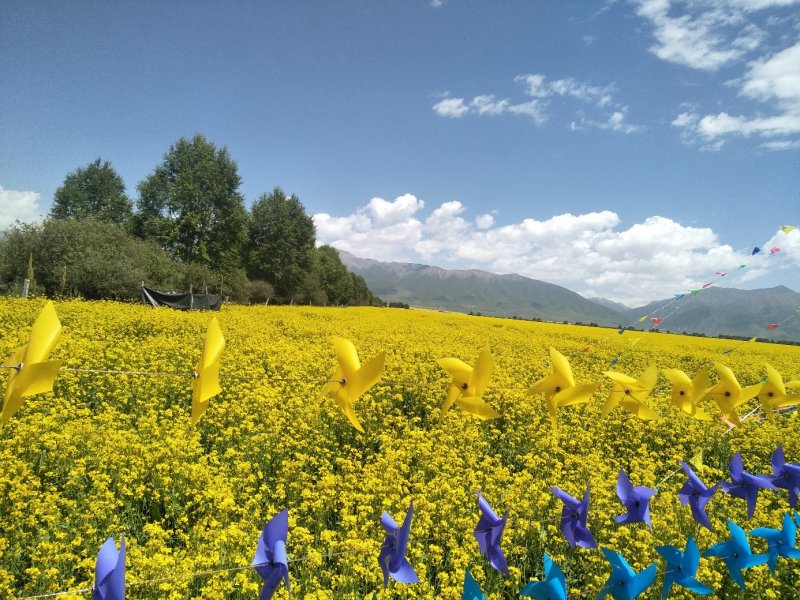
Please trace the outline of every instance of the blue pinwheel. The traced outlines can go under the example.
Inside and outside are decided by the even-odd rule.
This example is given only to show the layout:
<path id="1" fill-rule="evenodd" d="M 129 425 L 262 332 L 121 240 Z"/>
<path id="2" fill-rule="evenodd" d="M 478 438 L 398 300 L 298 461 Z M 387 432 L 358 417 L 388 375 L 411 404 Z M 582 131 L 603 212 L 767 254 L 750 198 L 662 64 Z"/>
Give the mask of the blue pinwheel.
<path id="1" fill-rule="evenodd" d="M 729 464 L 729 468 L 732 480 L 731 482 L 721 481 L 719 483 L 723 491 L 733 496 L 747 500 L 748 512 L 748 519 L 753 517 L 759 489 L 777 489 L 770 480 L 770 477 L 765 475 L 755 475 L 744 471 L 742 462 L 741 453 L 737 452 L 732 458 Z"/>
<path id="2" fill-rule="evenodd" d="M 741 588 L 746 589 L 742 570 L 763 564 L 767 561 L 767 555 L 753 555 L 750 548 L 745 532 L 735 523 L 730 518 L 727 522 L 731 536 L 728 541 L 715 544 L 703 553 L 703 557 L 715 557 L 722 558 L 725 562 L 731 577 Z"/>
<path id="3" fill-rule="evenodd" d="M 782 529 L 778 530 L 770 528 L 758 528 L 750 531 L 750 535 L 763 538 L 767 541 L 768 547 L 767 554 L 759 556 L 766 556 L 770 570 L 774 573 L 777 563 L 778 556 L 791 559 L 800 559 L 800 549 L 795 548 L 795 543 L 797 527 L 789 512 L 783 517 Z"/>
<path id="4" fill-rule="evenodd" d="M 800 489 L 800 464 L 796 463 L 787 463 L 781 445 L 779 445 L 773 454 L 771 462 L 773 471 L 772 484 L 776 487 L 789 490 L 789 497 L 790 507 L 794 508 L 798 501 L 798 493 Z"/>
<path id="5" fill-rule="evenodd" d="M 472 576 L 468 568 L 465 572 L 464 587 L 463 589 L 462 600 L 485 600 L 485 595 L 480 588 L 476 580 Z"/>
<path id="6" fill-rule="evenodd" d="M 545 579 L 540 581 L 532 581 L 525 585 L 520 592 L 520 596 L 534 598 L 538 600 L 567 600 L 567 595 L 566 578 L 561 570 L 545 552 L 544 557 L 544 573 Z"/>
<path id="7" fill-rule="evenodd" d="M 500 545 L 502 535 L 508 516 L 508 510 L 500 519 L 479 491 L 478 496 L 478 505 L 481 512 L 481 516 L 474 531 L 474 535 L 479 545 L 481 554 L 488 557 L 491 567 L 509 576 L 509 572 L 506 559 Z"/>
<path id="8" fill-rule="evenodd" d="M 696 522 L 712 531 L 713 529 L 708 516 L 705 510 L 705 506 L 718 489 L 718 484 L 709 488 L 700 480 L 687 463 L 682 461 L 681 464 L 688 480 L 678 493 L 682 505 L 689 504 L 691 508 L 692 515 Z"/>
<path id="9" fill-rule="evenodd" d="M 405 555 L 408 543 L 413 515 L 413 502 L 411 502 L 402 526 L 397 525 L 388 512 L 384 511 L 381 517 L 381 524 L 387 534 L 378 557 L 380 566 L 383 572 L 385 588 L 387 586 L 390 577 L 398 582 L 407 584 L 418 583 L 418 577 Z"/>
<path id="10" fill-rule="evenodd" d="M 618 497 L 628 511 L 626 514 L 620 515 L 613 518 L 619 524 L 628 524 L 640 522 L 645 522 L 652 531 L 652 526 L 649 509 L 649 503 L 650 499 L 657 492 L 653 489 L 642 486 L 633 486 L 630 479 L 624 470 L 620 469 L 616 489 Z"/>
<path id="11" fill-rule="evenodd" d="M 96 575 L 92 593 L 93 600 L 125 600 L 125 592 L 126 543 L 122 534 L 119 551 L 117 551 L 115 540 L 110 536 L 101 547 L 98 553 L 96 563 Z"/>
<path id="12" fill-rule="evenodd" d="M 266 524 L 258 540 L 256 551 L 252 564 L 264 582 L 259 594 L 259 600 L 268 600 L 272 597 L 280 583 L 284 580 L 288 591 L 289 587 L 289 579 L 288 560 L 286 550 L 286 543 L 288 536 L 288 509 L 283 509 Z"/>
<path id="13" fill-rule="evenodd" d="M 590 485 L 587 489 L 581 502 L 558 487 L 553 487 L 549 490 L 564 503 L 561 518 L 561 530 L 567 541 L 571 547 L 577 546 L 585 548 L 596 548 L 597 544 L 595 539 L 588 529 L 587 523 L 590 494 Z"/>
<path id="14" fill-rule="evenodd" d="M 697 580 L 696 575 L 699 566 L 700 552 L 694 539 L 690 534 L 684 552 L 671 545 L 658 546 L 654 549 L 667 561 L 662 598 L 665 600 L 674 584 L 684 587 L 697 594 L 708 595 L 714 591 Z"/>
<path id="15" fill-rule="evenodd" d="M 609 594 L 616 600 L 632 600 L 636 598 L 654 583 L 658 565 L 655 562 L 637 574 L 620 554 L 606 548 L 602 548 L 603 553 L 610 564 L 612 569 L 610 576 L 596 597 L 598 600 Z"/>

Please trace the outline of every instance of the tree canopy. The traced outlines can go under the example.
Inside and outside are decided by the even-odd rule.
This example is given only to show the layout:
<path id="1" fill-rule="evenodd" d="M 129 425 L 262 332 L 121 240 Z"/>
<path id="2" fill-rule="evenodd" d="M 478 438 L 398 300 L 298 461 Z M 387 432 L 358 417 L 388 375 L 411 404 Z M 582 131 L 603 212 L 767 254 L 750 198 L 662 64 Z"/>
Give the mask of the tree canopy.
<path id="1" fill-rule="evenodd" d="M 241 254 L 247 235 L 247 214 L 242 196 L 238 192 L 240 181 L 236 163 L 230 156 L 226 148 L 219 149 L 199 133 L 190 140 L 182 138 L 171 147 L 153 173 L 138 184 L 140 197 L 137 204 L 138 212 L 134 220 L 134 232 L 140 237 L 154 240 L 180 261 L 202 263 L 224 272 L 241 266 Z"/>
<path id="2" fill-rule="evenodd" d="M 99 158 L 85 167 L 80 167 L 67 175 L 63 184 L 56 190 L 50 216 L 56 219 L 81 219 L 92 218 L 121 225 L 127 224 L 132 215 L 132 204 L 126 195 L 124 182 L 108 161 L 103 162 Z"/>
<path id="3" fill-rule="evenodd" d="M 316 229 L 312 218 L 308 215 L 299 199 L 294 195 L 287 197 L 281 189 L 276 187 L 270 194 L 263 194 L 252 204 L 248 246 L 248 275 L 254 279 L 261 279 L 271 283 L 277 294 L 287 300 L 292 300 L 308 275 L 314 271 L 316 256 L 315 249 Z"/>

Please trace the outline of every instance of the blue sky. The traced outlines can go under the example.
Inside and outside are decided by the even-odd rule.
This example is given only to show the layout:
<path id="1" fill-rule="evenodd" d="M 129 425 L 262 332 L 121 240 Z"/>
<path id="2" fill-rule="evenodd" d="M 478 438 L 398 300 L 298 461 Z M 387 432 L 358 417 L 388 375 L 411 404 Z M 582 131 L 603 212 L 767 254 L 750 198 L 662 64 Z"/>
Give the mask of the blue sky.
<path id="1" fill-rule="evenodd" d="M 238 163 L 246 204 L 276 186 L 298 195 L 317 223 L 319 240 L 367 257 L 523 274 L 631 304 L 669 296 L 712 280 L 716 271 L 730 272 L 717 283 L 740 287 L 799 286 L 800 231 L 776 232 L 781 225 L 800 225 L 800 0 L 634 0 L 561 2 L 444 0 L 194 3 L 10 2 L 0 8 L 0 227 L 48 213 L 54 192 L 68 172 L 99 157 L 112 163 L 135 201 L 137 183 L 149 174 L 176 139 L 199 132 L 229 151 Z M 749 257 L 754 245 L 779 246 L 781 253 Z"/>

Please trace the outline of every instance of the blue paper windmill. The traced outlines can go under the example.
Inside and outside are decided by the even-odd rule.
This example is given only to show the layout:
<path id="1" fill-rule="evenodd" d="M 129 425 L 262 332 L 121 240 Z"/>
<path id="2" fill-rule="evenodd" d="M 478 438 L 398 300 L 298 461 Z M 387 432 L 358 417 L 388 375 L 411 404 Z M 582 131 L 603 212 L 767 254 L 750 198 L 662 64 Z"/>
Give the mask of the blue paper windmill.
<path id="1" fill-rule="evenodd" d="M 795 548 L 795 542 L 797 530 L 796 524 L 788 512 L 783 516 L 782 529 L 778 530 L 770 528 L 758 528 L 750 531 L 750 535 L 763 538 L 767 541 L 768 547 L 767 553 L 759 556 L 766 556 L 770 570 L 774 573 L 777 563 L 778 556 L 790 559 L 800 559 L 800 549 Z"/>
<path id="2" fill-rule="evenodd" d="M 283 509 L 266 524 L 258 540 L 256 551 L 252 564 L 264 582 L 259 594 L 259 600 L 268 600 L 272 597 L 280 583 L 284 580 L 288 591 L 289 587 L 289 579 L 288 560 L 286 550 L 286 543 L 288 536 L 288 509 Z"/>
<path id="3" fill-rule="evenodd" d="M 633 600 L 653 584 L 657 570 L 657 564 L 653 563 L 641 572 L 636 573 L 619 553 L 602 547 L 603 553 L 610 564 L 612 569 L 610 576 L 596 597 L 598 600 L 609 594 L 616 600 Z"/>
<path id="4" fill-rule="evenodd" d="M 485 600 L 485 595 L 480 588 L 476 580 L 472 576 L 468 568 L 465 572 L 464 587 L 463 589 L 462 600 Z"/>
<path id="5" fill-rule="evenodd" d="M 117 550 L 115 541 L 113 537 L 109 537 L 101 547 L 98 553 L 96 563 L 96 575 L 92 593 L 93 600 L 125 600 L 125 583 L 126 549 L 124 534 L 121 539 L 119 552 Z"/>
<path id="6" fill-rule="evenodd" d="M 387 586 L 390 577 L 398 582 L 407 584 L 418 583 L 418 577 L 405 555 L 410 534 L 410 529 L 413 516 L 413 502 L 411 502 L 402 526 L 397 525 L 388 512 L 384 511 L 381 517 L 381 524 L 387 534 L 378 557 L 380 566 L 383 572 L 385 588 Z"/>
<path id="7" fill-rule="evenodd" d="M 567 600 L 567 593 L 566 580 L 564 574 L 558 566 L 552 560 L 545 552 L 544 557 L 544 579 L 540 581 L 532 581 L 525 585 L 520 592 L 520 596 L 534 598 L 538 600 Z"/>
<path id="8" fill-rule="evenodd" d="M 777 489 L 770 480 L 770 477 L 763 475 L 755 475 L 744 471 L 742 462 L 741 453 L 737 452 L 732 458 L 729 464 L 729 468 L 732 480 L 731 482 L 721 481 L 719 483 L 723 491 L 733 496 L 747 500 L 748 512 L 748 519 L 753 517 L 759 489 Z"/>
<path id="9" fill-rule="evenodd" d="M 709 488 L 703 483 L 685 462 L 680 462 L 688 480 L 678 493 L 682 505 L 689 504 L 691 508 L 692 515 L 696 522 L 712 531 L 713 529 L 708 516 L 705 510 L 705 506 L 718 489 L 718 484 Z"/>
<path id="10" fill-rule="evenodd" d="M 794 508 L 797 504 L 798 500 L 798 493 L 800 489 L 800 464 L 794 463 L 787 463 L 781 445 L 779 445 L 773 454 L 771 461 L 773 472 L 773 476 L 771 480 L 774 486 L 788 490 L 789 496 L 790 507 Z"/>
<path id="11" fill-rule="evenodd" d="M 653 489 L 642 486 L 633 486 L 630 479 L 624 470 L 620 469 L 616 489 L 618 497 L 628 511 L 626 514 L 620 515 L 613 518 L 619 524 L 628 524 L 640 522 L 645 522 L 652 531 L 652 526 L 649 509 L 649 502 L 652 497 L 657 492 Z"/>
<path id="12" fill-rule="evenodd" d="M 702 555 L 706 557 L 718 557 L 725 561 L 732 579 L 742 588 L 747 589 L 741 571 L 767 562 L 767 555 L 753 555 L 750 548 L 745 532 L 735 523 L 730 518 L 727 522 L 731 536 L 728 541 L 719 543 L 712 546 Z"/>
<path id="13" fill-rule="evenodd" d="M 571 547 L 577 546 L 585 548 L 597 548 L 597 542 L 587 527 L 588 512 L 590 495 L 590 488 L 588 485 L 582 501 L 578 500 L 558 487 L 553 487 L 549 490 L 560 499 L 564 504 L 561 517 L 561 531 Z"/>
<path id="14" fill-rule="evenodd" d="M 506 559 L 500 545 L 502 535 L 508 516 L 508 510 L 500 519 L 488 503 L 479 492 L 478 497 L 478 505 L 482 515 L 474 531 L 474 535 L 479 545 L 481 554 L 488 557 L 491 567 L 509 576 L 509 572 Z"/>
<path id="15" fill-rule="evenodd" d="M 666 599 L 673 585 L 677 584 L 697 594 L 708 595 L 714 591 L 697 580 L 696 575 L 699 566 L 700 552 L 694 539 L 690 534 L 684 552 L 671 545 L 658 546 L 654 549 L 667 561 L 665 572 L 664 585 L 662 593 L 662 600 Z"/>

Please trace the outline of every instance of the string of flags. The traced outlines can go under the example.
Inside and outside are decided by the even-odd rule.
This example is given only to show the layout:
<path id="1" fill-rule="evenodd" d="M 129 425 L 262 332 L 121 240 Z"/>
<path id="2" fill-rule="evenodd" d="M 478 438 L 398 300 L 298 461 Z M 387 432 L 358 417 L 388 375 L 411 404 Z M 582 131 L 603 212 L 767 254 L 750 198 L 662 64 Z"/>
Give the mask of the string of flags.
<path id="1" fill-rule="evenodd" d="M 713 545 L 701 554 L 694 537 L 690 535 L 683 550 L 671 545 L 661 545 L 654 548 L 665 562 L 662 598 L 666 598 L 675 584 L 702 595 L 712 594 L 714 590 L 696 579 L 700 558 L 718 558 L 724 562 L 733 581 L 746 590 L 743 571 L 765 563 L 774 574 L 780 558 L 799 560 L 800 552 L 795 543 L 800 514 L 787 511 L 782 520 L 781 529 L 762 527 L 751 530 L 748 535 L 766 540 L 766 553 L 754 554 L 743 529 L 731 519 L 726 520 L 730 538 Z M 678 493 L 683 505 L 690 504 L 692 516 L 697 523 L 714 531 L 704 507 L 718 490 L 748 501 L 748 519 L 752 517 L 759 489 L 787 489 L 791 509 L 796 507 L 800 482 L 800 464 L 786 461 L 780 444 L 772 455 L 772 475 L 756 475 L 744 471 L 740 452 L 734 455 L 729 465 L 732 482 L 722 481 L 711 487 L 706 486 L 685 462 L 681 464 L 688 479 Z M 282 584 L 289 590 L 290 574 L 287 544 L 289 532 L 287 507 L 268 520 L 259 536 L 251 566 L 263 580 L 258 599 L 269 600 Z M 379 520 L 385 534 L 377 559 L 386 588 L 390 581 L 410 585 L 420 581 L 406 555 L 411 533 L 414 507 L 411 501 L 401 526 L 385 510 Z M 21 599 L 40 598 L 65 593 L 92 593 L 94 600 L 125 600 L 126 544 L 122 534 L 118 551 L 113 537 L 108 538 L 99 550 L 96 561 L 95 580 L 92 588 L 32 596 Z M 595 598 L 611 595 L 615 600 L 633 600 L 653 585 L 659 568 L 655 562 L 637 573 L 619 552 L 603 547 L 602 552 L 611 567 L 609 577 Z M 496 571 L 510 576 L 507 561 L 501 546 L 503 531 L 509 516 L 508 510 L 500 518 L 481 493 L 477 492 L 479 518 L 473 534 L 481 554 Z M 589 487 L 580 501 L 556 486 L 550 491 L 562 501 L 561 530 L 569 546 L 591 549 L 599 546 L 587 526 L 590 497 Z M 627 512 L 613 519 L 619 526 L 645 522 L 652 531 L 648 503 L 657 490 L 633 485 L 625 471 L 621 469 L 616 488 L 617 496 Z M 544 579 L 527 582 L 518 593 L 524 597 L 547 599 L 567 599 L 567 581 L 562 569 L 544 552 Z M 467 569 L 462 593 L 465 599 L 485 599 L 478 583 Z"/>
<path id="2" fill-rule="evenodd" d="M 666 369 L 662 372 L 672 385 L 671 404 L 685 414 L 704 422 L 711 418 L 698 404 L 706 400 L 714 400 L 724 420 L 737 426 L 742 425 L 736 410 L 752 398 L 758 398 L 767 417 L 772 419 L 776 412 L 800 404 L 800 380 L 785 381 L 778 371 L 766 364 L 767 377 L 763 381 L 743 388 L 730 368 L 719 362 L 714 362 L 718 383 L 710 387 L 708 368 L 702 368 L 691 378 L 679 369 Z M 16 351 L 3 367 L 9 370 L 0 420 L 0 428 L 22 407 L 26 398 L 51 391 L 63 362 L 59 360 L 48 360 L 61 334 L 61 325 L 52 302 L 48 302 L 33 325 L 28 342 Z M 382 351 L 362 365 L 355 347 L 350 341 L 336 336 L 333 342 L 338 365 L 322 388 L 320 396 L 328 396 L 335 401 L 355 429 L 363 433 L 364 429 L 354 410 L 354 401 L 382 380 L 386 354 Z M 496 419 L 502 416 L 483 399 L 496 365 L 488 347 L 481 352 L 472 367 L 457 358 L 441 358 L 436 362 L 452 377 L 438 419 L 442 422 L 453 404 L 482 420 Z M 529 396 L 544 394 L 553 430 L 557 432 L 557 414 L 564 407 L 587 403 L 601 385 L 597 383 L 576 383 L 569 361 L 552 346 L 550 352 L 552 371 L 527 389 Z M 220 381 L 220 363 L 225 341 L 217 321 L 214 317 L 209 324 L 199 360 L 191 376 L 192 401 L 191 424 L 196 425 L 208 406 L 210 399 L 222 392 Z M 653 363 L 637 377 L 616 371 L 603 371 L 612 382 L 612 388 L 601 410 L 603 418 L 618 406 L 643 420 L 658 420 L 663 417 L 646 404 L 646 400 L 655 388 L 658 377 L 657 365 Z"/>

